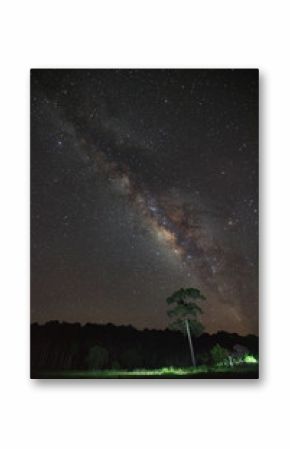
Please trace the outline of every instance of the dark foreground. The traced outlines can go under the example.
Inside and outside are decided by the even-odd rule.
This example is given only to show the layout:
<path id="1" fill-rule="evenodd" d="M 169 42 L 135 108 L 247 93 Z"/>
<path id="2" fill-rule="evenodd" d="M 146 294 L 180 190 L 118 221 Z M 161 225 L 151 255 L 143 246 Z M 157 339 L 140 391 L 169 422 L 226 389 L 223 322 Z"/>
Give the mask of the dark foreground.
<path id="1" fill-rule="evenodd" d="M 151 370 L 140 369 L 131 371 L 127 370 L 115 370 L 79 371 L 75 370 L 57 371 L 41 371 L 36 373 L 32 373 L 31 378 L 42 379 L 259 379 L 259 371 L 258 364 L 243 364 L 232 368 L 226 367 L 221 367 L 211 368 L 204 366 L 196 368 L 172 368 L 174 367 Z"/>

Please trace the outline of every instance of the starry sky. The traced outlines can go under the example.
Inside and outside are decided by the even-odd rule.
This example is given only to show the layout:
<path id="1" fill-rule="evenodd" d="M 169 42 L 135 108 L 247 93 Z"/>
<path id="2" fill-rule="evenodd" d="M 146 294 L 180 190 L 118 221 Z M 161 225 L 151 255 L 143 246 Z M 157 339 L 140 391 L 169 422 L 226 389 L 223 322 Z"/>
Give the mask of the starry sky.
<path id="1" fill-rule="evenodd" d="M 33 69 L 31 73 L 31 320 L 41 323 L 51 320 L 100 323 L 130 324 L 139 329 L 148 328 L 164 329 L 167 325 L 166 298 L 179 288 L 196 287 L 208 298 L 202 305 L 204 312 L 202 320 L 207 332 L 222 330 L 243 334 L 258 333 L 258 70 L 43 70 Z"/>

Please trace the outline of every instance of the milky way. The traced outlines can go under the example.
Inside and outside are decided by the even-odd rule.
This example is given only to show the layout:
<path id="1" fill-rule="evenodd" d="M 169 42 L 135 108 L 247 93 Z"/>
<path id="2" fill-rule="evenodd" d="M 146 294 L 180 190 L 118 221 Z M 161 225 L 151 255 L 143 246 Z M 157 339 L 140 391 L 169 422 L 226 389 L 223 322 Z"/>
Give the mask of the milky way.
<path id="1" fill-rule="evenodd" d="M 136 70 L 32 71 L 32 320 L 45 321 L 52 319 L 86 322 L 113 322 L 117 324 L 131 324 L 137 327 L 162 328 L 167 325 L 165 298 L 176 289 L 183 287 L 198 287 L 207 297 L 203 319 L 208 332 L 223 329 L 242 333 L 257 332 L 257 312 L 258 290 L 257 282 L 258 180 L 258 78 L 255 70 L 134 71 Z"/>

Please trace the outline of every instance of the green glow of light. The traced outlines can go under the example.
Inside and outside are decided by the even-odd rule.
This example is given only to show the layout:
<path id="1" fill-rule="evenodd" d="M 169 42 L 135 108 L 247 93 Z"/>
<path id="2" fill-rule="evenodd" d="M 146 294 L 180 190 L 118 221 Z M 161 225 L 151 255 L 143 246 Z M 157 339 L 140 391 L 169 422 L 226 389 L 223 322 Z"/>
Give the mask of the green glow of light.
<path id="1" fill-rule="evenodd" d="M 244 358 L 244 362 L 247 363 L 258 363 L 258 360 L 252 355 L 246 355 Z"/>
<path id="2" fill-rule="evenodd" d="M 137 369 L 132 371 L 128 371 L 126 372 L 130 377 L 130 375 L 153 376 L 151 375 L 158 376 L 168 375 L 181 376 L 193 374 L 196 374 L 200 372 L 205 372 L 207 371 L 206 367 L 202 366 L 195 368 L 181 368 L 169 367 L 165 367 L 158 369 L 148 370 L 144 369 Z"/>

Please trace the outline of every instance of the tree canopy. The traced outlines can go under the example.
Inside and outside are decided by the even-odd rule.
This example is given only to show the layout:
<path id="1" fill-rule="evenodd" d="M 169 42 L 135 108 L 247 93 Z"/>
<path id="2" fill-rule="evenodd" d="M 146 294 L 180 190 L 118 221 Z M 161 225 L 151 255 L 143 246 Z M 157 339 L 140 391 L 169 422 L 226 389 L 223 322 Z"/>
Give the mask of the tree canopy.
<path id="1" fill-rule="evenodd" d="M 203 332 L 204 328 L 202 324 L 199 320 L 199 315 L 203 313 L 201 307 L 195 303 L 198 300 L 206 300 L 205 296 L 201 294 L 200 290 L 193 288 L 181 288 L 166 299 L 168 305 L 173 307 L 168 310 L 168 317 L 172 320 L 169 327 L 174 330 L 179 330 L 184 333 L 186 333 L 185 322 L 186 321 L 191 332 L 195 335 L 199 335 Z"/>

